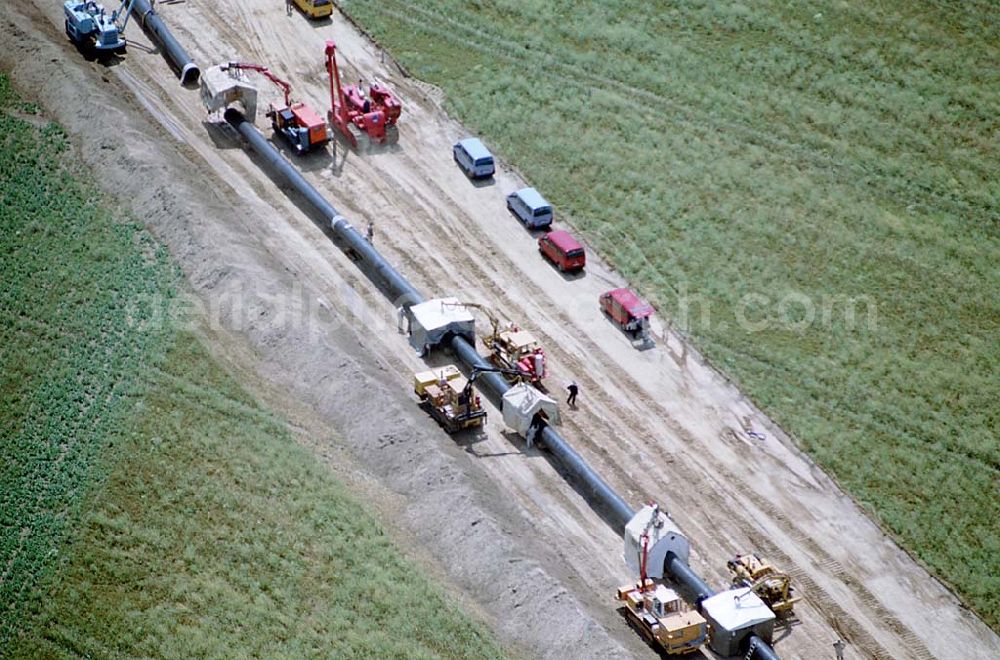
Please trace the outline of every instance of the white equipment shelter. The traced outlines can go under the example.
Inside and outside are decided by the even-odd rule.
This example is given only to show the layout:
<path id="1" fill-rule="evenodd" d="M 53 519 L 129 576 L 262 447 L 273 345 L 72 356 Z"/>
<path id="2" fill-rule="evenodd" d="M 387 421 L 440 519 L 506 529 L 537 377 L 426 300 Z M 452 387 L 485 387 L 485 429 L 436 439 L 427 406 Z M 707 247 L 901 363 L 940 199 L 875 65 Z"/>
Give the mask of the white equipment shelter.
<path id="1" fill-rule="evenodd" d="M 664 566 L 667 553 L 672 552 L 686 564 L 689 558 L 690 545 L 688 540 L 670 518 L 655 505 L 646 505 L 636 513 L 625 527 L 623 559 L 633 574 L 638 578 L 640 574 L 640 561 L 642 553 L 642 537 L 644 533 L 648 534 L 646 575 L 650 578 L 663 579 Z"/>
<path id="2" fill-rule="evenodd" d="M 209 112 L 219 111 L 237 102 L 241 103 L 243 107 L 243 113 L 251 123 L 255 120 L 257 105 L 257 88 L 241 75 L 238 69 L 232 68 L 226 69 L 227 65 L 216 65 L 209 68 L 203 72 L 200 78 L 200 94 L 202 102 Z"/>
<path id="3" fill-rule="evenodd" d="M 441 298 L 427 301 L 410 307 L 410 344 L 422 357 L 427 351 L 443 341 L 449 335 L 460 335 L 466 338 L 471 344 L 475 346 L 475 324 L 473 315 L 455 298 Z"/>
<path id="4" fill-rule="evenodd" d="M 772 639 L 776 616 L 768 606 L 754 593 L 747 587 L 724 591 L 702 601 L 702 612 L 711 627 L 712 632 L 709 645 L 712 650 L 724 656 L 740 655 L 743 648 L 743 640 L 752 633 L 769 643 Z"/>
<path id="5" fill-rule="evenodd" d="M 526 439 L 534 417 L 540 412 L 544 413 L 548 424 L 560 424 L 557 402 L 526 383 L 520 383 L 511 387 L 503 396 L 502 413 L 505 424 Z"/>

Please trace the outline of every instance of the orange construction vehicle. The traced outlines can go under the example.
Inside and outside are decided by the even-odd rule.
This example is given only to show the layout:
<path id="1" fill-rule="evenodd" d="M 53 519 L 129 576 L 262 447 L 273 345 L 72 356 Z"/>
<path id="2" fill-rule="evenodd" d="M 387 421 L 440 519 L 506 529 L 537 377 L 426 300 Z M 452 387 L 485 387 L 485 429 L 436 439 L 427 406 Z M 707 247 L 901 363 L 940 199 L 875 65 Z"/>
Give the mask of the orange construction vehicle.
<path id="1" fill-rule="evenodd" d="M 325 48 L 326 64 L 330 79 L 331 107 L 328 116 L 330 125 L 336 127 L 356 149 L 360 140 L 367 139 L 378 143 L 393 142 L 398 138 L 396 124 L 401 113 L 401 104 L 388 89 L 376 83 L 370 85 L 367 96 L 361 84 L 342 86 L 336 60 L 336 47 L 333 41 L 327 40 Z"/>
<path id="2" fill-rule="evenodd" d="M 250 63 L 232 62 L 221 69 L 234 69 L 254 71 L 261 74 L 281 89 L 283 93 L 284 103 L 281 107 L 271 104 L 266 116 L 271 119 L 273 130 L 283 137 L 296 153 L 300 155 L 326 143 L 329 139 L 329 131 L 326 123 L 318 113 L 304 103 L 298 102 L 294 103 L 290 101 L 291 87 L 289 83 L 279 78 L 265 66 Z"/>

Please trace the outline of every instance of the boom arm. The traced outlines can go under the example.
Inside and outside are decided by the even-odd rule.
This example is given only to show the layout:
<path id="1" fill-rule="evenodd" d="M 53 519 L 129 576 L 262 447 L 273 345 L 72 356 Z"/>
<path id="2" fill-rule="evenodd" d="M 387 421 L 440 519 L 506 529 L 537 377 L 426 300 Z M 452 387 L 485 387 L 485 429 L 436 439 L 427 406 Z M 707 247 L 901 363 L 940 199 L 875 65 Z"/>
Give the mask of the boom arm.
<path id="1" fill-rule="evenodd" d="M 467 400 L 471 394 L 472 388 L 474 383 L 482 373 L 500 373 L 506 376 L 511 376 L 519 378 L 531 377 L 529 374 L 519 369 L 512 369 L 497 367 L 473 367 L 473 369 L 462 393 L 463 399 Z"/>
<path id="2" fill-rule="evenodd" d="M 229 69 L 251 70 L 259 73 L 264 76 L 280 88 L 282 89 L 284 97 L 284 102 L 286 107 L 291 105 L 290 97 L 291 91 L 291 87 L 289 83 L 279 78 L 265 66 L 251 63 L 231 62 L 224 68 Z"/>
<path id="3" fill-rule="evenodd" d="M 469 308 L 474 308 L 479 310 L 485 314 L 491 323 L 493 332 L 492 334 L 494 338 L 499 334 L 500 322 L 498 317 L 494 311 L 489 307 L 483 304 L 468 302 L 459 302 L 454 305 Z"/>

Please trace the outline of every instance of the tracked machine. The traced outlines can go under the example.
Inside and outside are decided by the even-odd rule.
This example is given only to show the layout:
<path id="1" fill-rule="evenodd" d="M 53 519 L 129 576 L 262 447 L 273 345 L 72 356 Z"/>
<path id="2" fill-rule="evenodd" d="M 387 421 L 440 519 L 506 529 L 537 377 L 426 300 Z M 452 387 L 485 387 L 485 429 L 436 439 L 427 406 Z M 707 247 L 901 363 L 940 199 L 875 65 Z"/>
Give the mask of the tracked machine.
<path id="1" fill-rule="evenodd" d="M 219 67 L 223 71 L 253 71 L 263 76 L 281 89 L 283 96 L 283 104 L 271 104 L 265 115 L 271 120 L 273 130 L 284 139 L 297 155 L 302 155 L 328 142 L 330 137 L 327 125 L 320 114 L 303 102 L 291 102 L 291 85 L 273 73 L 269 68 L 262 65 L 242 62 L 231 62 Z"/>
<path id="2" fill-rule="evenodd" d="M 398 130 L 396 125 L 401 113 L 401 104 L 389 90 L 377 83 L 371 84 L 366 95 L 360 80 L 358 85 L 342 85 L 336 59 L 336 44 L 328 39 L 325 47 L 326 65 L 330 80 L 331 108 L 328 115 L 329 124 L 339 131 L 352 146 L 356 148 L 366 143 L 378 143 L 395 142 L 398 138 Z"/>
<path id="3" fill-rule="evenodd" d="M 466 429 L 480 427 L 486 422 L 487 412 L 482 404 L 480 396 L 475 390 L 474 383 L 481 373 L 498 372 L 515 379 L 524 376 L 519 371 L 496 368 L 475 368 L 467 380 L 455 365 L 446 366 L 414 374 L 414 390 L 421 402 L 448 433 L 454 433 Z"/>
<path id="4" fill-rule="evenodd" d="M 532 333 L 521 329 L 513 323 L 502 324 L 497 314 L 487 306 L 476 303 L 463 302 L 457 304 L 463 307 L 477 309 L 487 316 L 491 325 L 491 333 L 480 335 L 484 345 L 489 352 L 488 358 L 492 364 L 511 373 L 526 374 L 526 380 L 543 391 L 542 381 L 547 375 L 546 366 L 547 362 L 545 352 Z"/>
<path id="5" fill-rule="evenodd" d="M 64 3 L 65 31 L 68 37 L 85 53 L 105 54 L 125 52 L 126 40 L 122 35 L 132 11 L 132 0 L 123 0 L 118 10 L 108 13 L 104 6 L 93 0 L 68 0 Z"/>
<path id="6" fill-rule="evenodd" d="M 775 614 L 782 615 L 791 614 L 794 604 L 802 598 L 794 596 L 790 577 L 756 555 L 752 554 L 737 555 L 726 563 L 732 577 L 732 583 L 734 587 L 746 587 L 759 596 Z"/>
<path id="7" fill-rule="evenodd" d="M 657 505 L 650 505 L 645 522 L 641 513 L 628 524 L 625 535 L 625 559 L 630 566 L 638 568 L 639 576 L 638 582 L 621 587 L 616 591 L 616 600 L 623 604 L 622 610 L 629 621 L 650 643 L 672 656 L 695 652 L 707 640 L 708 628 L 706 619 L 685 602 L 677 592 L 667 586 L 661 578 L 650 578 L 647 569 L 652 556 L 653 561 L 663 562 L 663 556 L 676 545 L 686 541 L 669 527 L 667 518 L 661 514 Z"/>

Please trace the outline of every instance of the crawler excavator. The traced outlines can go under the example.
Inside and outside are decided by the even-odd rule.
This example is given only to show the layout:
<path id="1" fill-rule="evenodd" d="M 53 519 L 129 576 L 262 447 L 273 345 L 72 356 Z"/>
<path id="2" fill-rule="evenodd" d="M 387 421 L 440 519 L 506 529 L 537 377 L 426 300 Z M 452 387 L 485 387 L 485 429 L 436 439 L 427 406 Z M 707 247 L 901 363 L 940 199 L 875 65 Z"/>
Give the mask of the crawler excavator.
<path id="1" fill-rule="evenodd" d="M 529 375 L 526 380 L 543 391 L 542 380 L 546 375 L 546 356 L 543 348 L 531 333 L 521 329 L 513 323 L 501 324 L 498 316 L 490 307 L 478 303 L 460 302 L 461 307 L 478 309 L 489 319 L 491 326 L 491 333 L 480 335 L 484 345 L 489 352 L 488 358 L 492 364 L 505 370 Z"/>
<path id="2" fill-rule="evenodd" d="M 741 555 L 737 555 L 726 563 L 732 577 L 732 584 L 736 587 L 748 587 L 759 596 L 761 600 L 768 605 L 775 614 L 790 614 L 795 603 L 802 599 L 794 596 L 790 577 L 786 574 L 779 571 L 769 563 L 760 559 L 755 553 Z"/>

